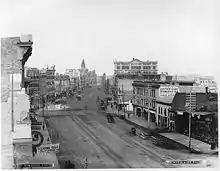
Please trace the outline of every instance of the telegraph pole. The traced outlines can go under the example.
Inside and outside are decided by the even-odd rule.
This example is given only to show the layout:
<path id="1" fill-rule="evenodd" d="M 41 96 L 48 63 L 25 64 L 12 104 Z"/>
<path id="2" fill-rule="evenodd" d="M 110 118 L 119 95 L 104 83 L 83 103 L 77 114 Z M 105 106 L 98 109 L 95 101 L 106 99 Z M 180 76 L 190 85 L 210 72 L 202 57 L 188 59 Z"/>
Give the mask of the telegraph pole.
<path id="1" fill-rule="evenodd" d="M 122 97 L 124 110 L 124 117 L 125 115 L 125 107 L 124 100 L 124 96 L 123 83 L 122 86 Z"/>
<path id="2" fill-rule="evenodd" d="M 13 93 L 14 89 L 14 84 L 13 86 L 14 82 L 14 74 L 12 70 L 11 78 L 12 76 L 11 81 L 12 81 L 11 86 L 11 114 L 12 120 L 11 118 L 12 123 L 11 127 L 12 125 L 12 132 L 14 132 L 14 91 Z M 12 64 L 13 66 L 13 63 Z"/>
<path id="3" fill-rule="evenodd" d="M 192 97 L 191 90 L 190 91 L 190 104 L 189 117 L 189 146 L 188 144 L 189 148 L 190 150 L 191 148 L 191 120 L 192 108 L 192 104 L 191 106 L 192 101 Z"/>
<path id="4" fill-rule="evenodd" d="M 189 114 L 189 142 L 188 146 L 190 150 L 191 148 L 191 132 L 192 112 L 195 110 L 196 106 L 196 94 L 193 93 L 192 95 L 192 90 L 190 90 L 190 92 L 186 94 L 186 105 L 187 111 Z"/>

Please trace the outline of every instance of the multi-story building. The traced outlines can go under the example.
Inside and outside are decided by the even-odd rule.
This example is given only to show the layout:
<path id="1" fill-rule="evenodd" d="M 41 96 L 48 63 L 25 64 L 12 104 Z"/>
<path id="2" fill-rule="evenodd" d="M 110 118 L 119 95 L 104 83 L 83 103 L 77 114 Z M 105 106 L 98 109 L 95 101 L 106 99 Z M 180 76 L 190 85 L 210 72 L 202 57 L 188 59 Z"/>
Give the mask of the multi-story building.
<path id="1" fill-rule="evenodd" d="M 132 96 L 133 89 L 132 84 L 135 80 L 160 80 L 161 76 L 161 75 L 156 73 L 158 73 L 158 62 L 156 61 L 141 61 L 138 59 L 133 58 L 133 60 L 131 61 L 114 61 L 114 72 L 115 90 L 111 90 L 114 91 L 114 97 L 115 103 L 119 104 L 119 108 L 126 105 L 131 106 Z"/>
<path id="2" fill-rule="evenodd" d="M 137 75 L 135 74 L 148 75 L 156 75 L 158 72 L 158 62 L 156 61 L 141 61 L 138 59 L 133 58 L 133 60 L 131 61 L 114 61 L 114 73 L 115 75 L 126 74 Z"/>
<path id="3" fill-rule="evenodd" d="M 55 86 L 55 95 L 56 97 L 60 96 L 62 91 L 61 90 L 61 85 L 62 87 L 61 80 L 59 73 L 56 73 L 54 82 Z"/>
<path id="4" fill-rule="evenodd" d="M 146 120 L 146 125 L 147 125 L 152 129 L 158 128 L 162 129 L 164 128 L 168 128 L 173 131 L 174 129 L 174 118 L 173 114 L 168 111 L 171 109 L 172 103 L 174 97 L 177 92 L 187 92 L 191 91 L 196 92 L 205 92 L 205 89 L 201 89 L 201 88 L 196 86 L 194 82 L 176 82 L 168 81 L 170 82 L 162 81 L 134 81 L 133 86 L 133 99 L 132 103 L 134 108 L 133 110 L 135 115 L 136 116 L 141 119 Z"/>
<path id="5" fill-rule="evenodd" d="M 93 71 L 89 71 L 88 74 L 88 82 L 90 85 L 93 84 L 97 84 L 97 75 L 95 71 L 96 70 L 91 70 Z"/>
<path id="6" fill-rule="evenodd" d="M 79 88 L 80 74 L 80 70 L 74 69 L 66 69 L 65 74 L 63 75 L 68 75 L 70 79 L 70 83 L 71 85 L 70 87 L 72 88 L 70 88 L 72 92 Z"/>
<path id="7" fill-rule="evenodd" d="M 32 143 L 31 126 L 31 122 L 29 118 L 29 111 L 30 109 L 29 98 L 25 91 L 24 74 L 25 68 L 25 64 L 31 55 L 32 53 L 32 35 L 23 35 L 19 37 L 11 37 L 1 38 L 1 115 L 2 119 L 1 126 L 2 144 L 1 142 L 2 149 L 1 153 L 2 167 L 4 169 L 14 169 L 18 162 L 23 160 L 22 151 L 24 151 L 27 158 L 27 162 L 31 162 L 29 161 L 32 160 Z M 13 115 L 13 119 L 11 118 Z"/>
<path id="8" fill-rule="evenodd" d="M 25 82 L 28 84 L 27 89 L 27 93 L 29 94 L 30 98 L 31 107 L 32 109 L 36 109 L 41 107 L 40 84 L 40 70 L 37 68 L 26 68 L 26 72 L 25 76 L 26 74 L 25 80 L 26 78 Z"/>
<path id="9" fill-rule="evenodd" d="M 215 77 L 208 76 L 192 75 L 178 75 L 174 76 L 173 80 L 176 81 L 195 81 L 196 85 L 199 87 L 208 87 L 209 92 L 213 93 L 217 93 L 217 84 L 214 78 Z"/>
<path id="10" fill-rule="evenodd" d="M 71 92 L 71 86 L 70 77 L 67 75 L 59 74 L 57 73 L 55 77 L 55 91 L 56 97 L 61 97 L 65 96 L 67 97 Z"/>
<path id="11" fill-rule="evenodd" d="M 47 92 L 47 101 L 51 101 L 55 99 L 55 82 L 54 84 L 55 76 L 55 70 L 56 72 L 55 67 L 53 64 L 53 66 L 47 67 L 45 71 L 46 76 Z"/>

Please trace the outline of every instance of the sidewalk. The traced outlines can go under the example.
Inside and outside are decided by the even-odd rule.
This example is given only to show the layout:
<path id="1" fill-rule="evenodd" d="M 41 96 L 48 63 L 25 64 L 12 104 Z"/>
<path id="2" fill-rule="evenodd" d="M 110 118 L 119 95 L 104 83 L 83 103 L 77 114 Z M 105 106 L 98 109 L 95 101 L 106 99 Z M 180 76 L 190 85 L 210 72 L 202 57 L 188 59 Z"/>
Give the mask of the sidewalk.
<path id="1" fill-rule="evenodd" d="M 193 138 L 191 138 L 191 149 L 192 151 L 207 154 L 213 154 L 217 153 L 217 150 L 211 150 L 210 145 L 208 144 Z M 170 133 L 158 133 L 158 135 L 162 136 L 168 139 L 180 144 L 184 146 L 188 149 L 188 142 L 189 144 L 188 138 L 189 140 L 188 136 L 183 135 L 178 133 L 168 132 Z M 146 129 L 150 131 L 155 129 L 156 127 L 153 123 L 149 123 L 145 120 L 141 118 L 139 118 L 135 116 L 127 117 L 127 114 L 125 118 L 127 121 Z M 111 109 L 111 106 L 108 106 L 107 109 L 108 112 L 110 112 L 118 114 L 118 110 L 113 107 L 113 109 Z M 121 110 L 119 113 L 123 113 Z"/>
<path id="2" fill-rule="evenodd" d="M 217 152 L 217 150 L 211 150 L 210 145 L 208 144 L 193 138 L 191 138 L 191 148 L 193 151 L 207 154 L 213 154 Z M 181 144 L 187 147 L 188 147 L 189 143 L 189 137 L 178 133 L 160 133 L 160 135 L 172 140 Z"/>
<path id="3" fill-rule="evenodd" d="M 23 154 L 25 157 L 25 155 L 29 156 L 28 159 L 28 161 L 30 164 L 53 164 L 52 170 L 53 169 L 58 169 L 60 168 L 59 163 L 57 157 L 55 153 L 38 153 L 33 157 L 32 153 L 31 155 L 29 154 Z M 49 136 L 48 130 L 46 126 L 46 124 L 43 125 L 45 126 L 44 130 L 40 130 L 40 131 L 42 134 L 44 138 L 44 141 L 42 145 L 51 144 L 51 142 Z M 39 117 L 37 118 L 38 122 L 43 122 L 45 118 L 37 116 Z M 22 163 L 22 159 L 17 159 L 21 161 L 18 163 Z M 24 162 L 27 162 L 26 160 L 24 159 L 23 158 Z M 49 142 L 48 140 L 49 137 Z M 47 168 L 50 169 L 52 168 Z"/>
<path id="4" fill-rule="evenodd" d="M 133 112 L 127 111 L 126 111 L 125 115 L 125 119 L 128 121 L 132 122 L 136 124 L 146 128 L 149 129 L 154 129 L 156 128 L 155 124 L 151 123 L 149 123 L 145 120 L 141 118 L 139 118 L 133 115 Z M 106 112 L 113 113 L 117 115 L 124 115 L 124 111 L 121 111 L 117 112 L 119 111 L 115 108 L 114 104 L 112 109 L 110 105 L 108 107 L 107 105 L 107 109 Z M 129 118 L 128 116 L 129 113 Z"/>
<path id="5" fill-rule="evenodd" d="M 34 156 L 36 157 L 33 157 L 31 162 L 34 163 L 49 163 L 47 164 L 53 163 L 54 165 L 53 169 L 58 169 L 60 168 L 59 163 L 57 157 L 55 153 L 38 153 Z M 44 130 L 41 130 L 41 132 L 44 138 L 44 141 L 42 145 L 51 144 L 51 141 L 49 136 L 48 127 L 47 129 L 45 122 L 44 125 L 45 126 Z M 44 122 L 44 118 L 42 117 L 38 117 L 38 121 L 40 122 Z M 49 137 L 49 142 L 48 140 Z"/>

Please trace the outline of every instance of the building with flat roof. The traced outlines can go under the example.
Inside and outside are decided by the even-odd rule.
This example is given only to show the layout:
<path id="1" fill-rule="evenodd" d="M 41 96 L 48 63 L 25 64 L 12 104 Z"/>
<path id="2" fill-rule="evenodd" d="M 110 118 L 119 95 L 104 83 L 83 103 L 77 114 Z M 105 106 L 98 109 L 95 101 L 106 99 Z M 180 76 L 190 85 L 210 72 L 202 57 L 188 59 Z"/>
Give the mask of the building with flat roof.
<path id="1" fill-rule="evenodd" d="M 146 60 L 148 61 L 142 61 L 134 57 L 132 61 L 114 61 L 114 73 L 115 75 L 120 74 L 124 74 L 135 75 L 139 74 L 144 75 L 156 75 L 158 72 L 158 62 L 156 61 L 152 61 Z"/>

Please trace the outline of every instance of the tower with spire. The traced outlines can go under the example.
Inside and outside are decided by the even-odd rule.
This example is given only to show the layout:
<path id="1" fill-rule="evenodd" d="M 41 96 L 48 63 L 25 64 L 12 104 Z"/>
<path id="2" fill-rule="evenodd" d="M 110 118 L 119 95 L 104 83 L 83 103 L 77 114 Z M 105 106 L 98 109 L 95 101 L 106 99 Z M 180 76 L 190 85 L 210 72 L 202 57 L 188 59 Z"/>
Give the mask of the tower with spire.
<path id="1" fill-rule="evenodd" d="M 84 59 L 83 58 L 81 65 L 81 69 L 85 69 L 86 68 Z"/>

